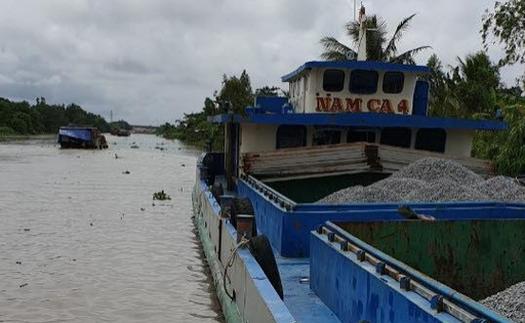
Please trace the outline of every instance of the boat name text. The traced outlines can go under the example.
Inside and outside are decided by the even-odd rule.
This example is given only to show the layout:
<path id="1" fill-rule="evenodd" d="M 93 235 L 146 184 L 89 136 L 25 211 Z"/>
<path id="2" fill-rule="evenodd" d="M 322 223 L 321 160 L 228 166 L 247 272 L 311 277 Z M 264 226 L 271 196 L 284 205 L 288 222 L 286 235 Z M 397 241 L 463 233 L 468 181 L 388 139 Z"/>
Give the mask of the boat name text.
<path id="1" fill-rule="evenodd" d="M 328 97 L 322 97 L 318 96 L 316 99 L 316 111 L 321 112 L 339 112 L 346 113 L 369 112 L 375 113 L 400 114 L 409 114 L 409 105 L 408 100 L 404 99 L 400 100 L 396 107 L 392 103 L 390 99 L 371 99 L 366 102 L 365 108 L 363 108 L 364 99 L 358 98 L 353 99 L 351 98 L 345 98 L 344 100 L 340 98 L 327 96 Z"/>

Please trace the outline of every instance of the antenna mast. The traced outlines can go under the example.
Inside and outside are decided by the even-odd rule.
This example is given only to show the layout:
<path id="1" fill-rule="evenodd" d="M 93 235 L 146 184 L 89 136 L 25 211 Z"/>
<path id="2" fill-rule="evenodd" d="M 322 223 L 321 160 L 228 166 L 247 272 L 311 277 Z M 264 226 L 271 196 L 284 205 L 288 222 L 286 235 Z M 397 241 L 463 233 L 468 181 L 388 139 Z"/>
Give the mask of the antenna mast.
<path id="1" fill-rule="evenodd" d="M 361 7 L 359 11 L 359 19 L 358 21 L 360 26 L 359 33 L 359 39 L 357 55 L 357 60 L 360 61 L 366 61 L 367 59 L 367 51 L 366 44 L 367 46 L 366 35 L 367 26 L 366 22 L 367 18 L 366 17 L 365 8 L 361 3 Z"/>

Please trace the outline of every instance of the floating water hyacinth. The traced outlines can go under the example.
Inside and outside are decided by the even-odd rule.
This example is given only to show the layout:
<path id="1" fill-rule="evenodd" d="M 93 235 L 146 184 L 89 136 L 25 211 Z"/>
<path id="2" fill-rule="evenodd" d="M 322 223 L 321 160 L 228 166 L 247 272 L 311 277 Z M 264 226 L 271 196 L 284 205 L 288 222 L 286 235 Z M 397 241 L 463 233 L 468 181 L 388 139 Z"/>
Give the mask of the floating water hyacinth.
<path id="1" fill-rule="evenodd" d="M 171 197 L 162 190 L 163 191 L 155 192 L 153 195 L 153 200 L 171 200 Z"/>

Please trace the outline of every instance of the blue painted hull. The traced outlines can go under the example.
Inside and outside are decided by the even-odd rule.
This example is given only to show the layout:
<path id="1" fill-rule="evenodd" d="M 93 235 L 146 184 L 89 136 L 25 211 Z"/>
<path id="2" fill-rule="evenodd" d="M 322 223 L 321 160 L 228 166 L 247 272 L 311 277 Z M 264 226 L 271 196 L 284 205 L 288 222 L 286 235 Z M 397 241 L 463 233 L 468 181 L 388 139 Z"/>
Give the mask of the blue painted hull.
<path id="1" fill-rule="evenodd" d="M 357 260 L 356 256 L 341 250 L 337 241 L 331 241 L 329 235 L 316 232 L 321 225 L 334 230 L 330 221 L 344 222 L 401 221 L 396 204 L 354 204 L 344 205 L 298 204 L 253 178 L 244 176 L 237 180 L 236 190 L 227 193 L 250 199 L 253 205 L 259 234 L 267 235 L 273 247 L 284 288 L 284 301 L 279 300 L 277 294 L 256 290 L 249 291 L 258 293 L 264 304 L 279 304 L 274 313 L 270 306 L 263 310 L 256 308 L 245 308 L 239 311 L 241 320 L 246 321 L 247 317 L 257 322 L 356 322 L 363 319 L 370 323 L 383 322 L 461 322 L 467 317 L 473 322 L 505 322 L 509 321 L 465 296 L 377 250 L 374 251 L 374 257 L 387 264 L 391 262 L 404 269 L 403 275 L 426 288 L 418 292 L 402 290 L 400 282 L 377 270 L 375 265 Z M 435 217 L 439 220 L 510 219 L 524 219 L 525 206 L 521 204 L 486 203 L 466 203 L 412 204 L 415 210 Z M 194 194 L 194 202 L 200 205 L 196 210 L 196 217 L 208 219 L 202 232 L 209 236 L 212 244 L 219 255 L 224 252 L 224 234 L 219 233 L 225 225 L 232 230 L 231 234 L 234 238 L 235 232 L 228 219 L 220 216 L 221 207 L 207 189 L 206 174 L 212 169 L 222 169 L 212 165 L 204 166 L 201 157 L 197 173 L 197 182 Z M 241 281 L 240 286 L 247 284 L 246 275 L 239 277 L 236 271 L 228 273 L 233 286 L 224 286 L 239 292 L 234 281 Z M 250 273 L 248 280 L 259 279 L 260 267 L 244 266 L 244 272 Z M 433 296 L 444 296 L 452 310 L 443 310 Z M 215 181 L 224 181 L 220 172 L 216 172 Z M 253 257 L 243 252 L 248 262 L 253 263 Z M 341 233 L 345 238 L 352 239 L 351 235 Z M 252 319 L 260 314 L 265 319 Z M 221 262 L 229 260 L 222 257 Z"/>

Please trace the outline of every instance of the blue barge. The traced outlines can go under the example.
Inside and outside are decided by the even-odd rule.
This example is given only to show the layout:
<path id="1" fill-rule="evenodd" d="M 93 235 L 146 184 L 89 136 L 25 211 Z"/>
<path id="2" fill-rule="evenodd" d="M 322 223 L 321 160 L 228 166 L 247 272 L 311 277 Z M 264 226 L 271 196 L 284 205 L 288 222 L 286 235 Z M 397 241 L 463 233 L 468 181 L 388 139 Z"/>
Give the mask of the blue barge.
<path id="1" fill-rule="evenodd" d="M 196 224 L 225 316 L 228 322 L 495 322 L 511 322 L 480 304 L 479 300 L 523 280 L 525 247 L 514 242 L 525 238 L 525 204 L 489 201 L 471 202 L 403 203 L 418 213 L 433 217 L 435 221 L 408 219 L 400 214 L 399 203 L 363 203 L 331 204 L 315 203 L 321 198 L 345 187 L 371 184 L 387 177 L 413 162 L 429 156 L 450 160 L 486 178 L 493 176 L 494 166 L 491 162 L 470 157 L 472 137 L 476 130 L 503 131 L 507 125 L 498 121 L 482 121 L 427 117 L 428 85 L 421 77 L 429 72 L 426 67 L 364 61 L 361 55 L 358 60 L 335 62 L 308 62 L 281 79 L 290 85 L 290 98 L 258 97 L 253 107 L 246 107 L 246 115 L 221 114 L 211 120 L 225 125 L 225 151 L 203 153 L 198 160 L 195 186 L 192 197 Z"/>
<path id="2" fill-rule="evenodd" d="M 65 127 L 60 127 L 57 140 L 58 144 L 60 144 L 61 148 L 71 148 L 94 149 L 99 149 L 108 148 L 108 145 L 104 135 L 102 135 L 98 129 L 93 127 L 85 127 L 67 126 L 63 126 Z"/>

